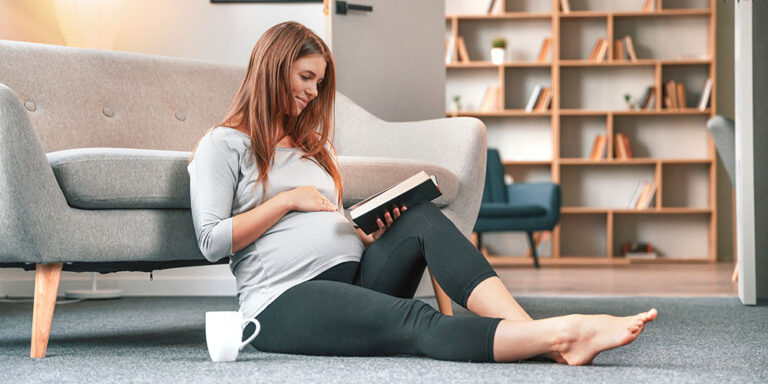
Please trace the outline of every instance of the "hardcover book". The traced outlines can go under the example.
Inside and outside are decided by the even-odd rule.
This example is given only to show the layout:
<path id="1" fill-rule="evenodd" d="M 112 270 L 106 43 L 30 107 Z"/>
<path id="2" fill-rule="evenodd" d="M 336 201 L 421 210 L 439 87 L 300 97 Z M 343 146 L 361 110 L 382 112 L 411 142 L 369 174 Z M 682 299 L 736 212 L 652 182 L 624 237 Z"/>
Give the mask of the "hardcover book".
<path id="1" fill-rule="evenodd" d="M 385 213 L 390 212 L 395 208 L 399 208 L 403 206 L 410 207 L 422 201 L 430 201 L 442 195 L 435 176 L 430 176 L 426 172 L 422 171 L 415 175 L 364 200 L 356 204 L 349 208 L 349 213 L 352 220 L 365 234 L 370 234 L 378 229 L 377 219 L 381 218 L 383 222 Z"/>

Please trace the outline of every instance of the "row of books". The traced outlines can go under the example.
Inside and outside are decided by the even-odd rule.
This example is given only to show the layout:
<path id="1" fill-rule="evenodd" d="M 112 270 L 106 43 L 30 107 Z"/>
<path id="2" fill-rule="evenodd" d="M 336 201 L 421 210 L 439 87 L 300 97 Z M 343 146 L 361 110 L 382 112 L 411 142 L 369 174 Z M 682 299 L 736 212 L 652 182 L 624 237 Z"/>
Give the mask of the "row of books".
<path id="1" fill-rule="evenodd" d="M 622 39 L 618 39 L 614 41 L 614 45 L 613 60 L 629 60 L 634 62 L 637 61 L 637 57 L 631 36 L 626 36 Z M 604 61 L 607 55 L 608 49 L 610 43 L 607 39 L 600 37 L 596 41 L 588 57 L 588 61 L 600 62 Z"/>
<path id="2" fill-rule="evenodd" d="M 628 207 L 631 209 L 640 210 L 649 208 L 659 186 L 654 182 L 641 181 L 638 185 L 631 199 Z"/>
<path id="3" fill-rule="evenodd" d="M 456 37 L 452 36 L 446 39 L 445 62 L 447 64 L 451 64 L 455 62 L 467 63 L 471 62 L 467 49 L 465 41 L 460 35 Z M 551 61 L 550 60 L 552 41 L 551 37 L 544 37 L 540 50 L 537 57 L 537 62 L 543 63 Z"/>
<path id="4" fill-rule="evenodd" d="M 469 63 L 470 61 L 466 46 L 464 39 L 460 36 L 456 37 L 452 36 L 446 39 L 446 46 L 445 63 L 450 64 L 457 60 L 463 63 Z"/>
<path id="5" fill-rule="evenodd" d="M 681 108 L 686 108 L 687 106 L 685 85 L 681 83 L 678 83 L 673 80 L 670 80 L 664 83 L 663 90 L 664 94 L 663 103 L 664 108 L 672 109 Z M 712 83 L 711 79 L 707 79 L 697 107 L 700 110 L 704 110 L 708 107 L 711 96 L 712 88 Z"/>
<path id="6" fill-rule="evenodd" d="M 655 5 L 656 1 L 654 0 L 644 0 L 642 7 L 642 11 L 647 12 L 652 11 L 655 9 Z M 570 11 L 570 5 L 569 0 L 560 0 L 560 7 L 562 12 L 565 13 L 569 13 Z"/>
<path id="7" fill-rule="evenodd" d="M 485 112 L 498 110 L 503 109 L 501 102 L 501 87 L 497 86 L 491 86 L 487 87 L 479 108 L 480 111 L 485 111 Z"/>
<path id="8" fill-rule="evenodd" d="M 525 108 L 526 112 L 541 111 L 546 111 L 549 109 L 553 95 L 553 91 L 551 87 L 543 86 L 537 84 L 534 89 L 531 95 Z"/>
<path id="9" fill-rule="evenodd" d="M 616 159 L 626 160 L 632 158 L 632 154 L 628 137 L 622 133 L 617 133 L 614 137 L 614 155 Z M 607 137 L 604 135 L 596 135 L 589 157 L 590 160 L 601 160 L 605 155 L 607 143 Z"/>

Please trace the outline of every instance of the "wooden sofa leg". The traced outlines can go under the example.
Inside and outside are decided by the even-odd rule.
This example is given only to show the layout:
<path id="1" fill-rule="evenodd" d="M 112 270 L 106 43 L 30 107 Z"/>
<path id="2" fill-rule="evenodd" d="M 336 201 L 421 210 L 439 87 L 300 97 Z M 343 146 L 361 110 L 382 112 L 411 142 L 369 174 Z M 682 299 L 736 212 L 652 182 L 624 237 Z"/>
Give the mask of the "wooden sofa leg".
<path id="1" fill-rule="evenodd" d="M 429 273 L 433 286 L 438 304 L 438 307 L 441 313 L 445 315 L 452 316 L 453 314 L 452 306 L 450 298 L 446 294 L 439 285 L 430 271 Z"/>
<path id="2" fill-rule="evenodd" d="M 36 264 L 34 299 L 32 333 L 30 358 L 44 358 L 46 354 L 47 346 L 49 338 L 59 285 L 62 268 L 62 263 L 54 263 L 50 264 Z"/>

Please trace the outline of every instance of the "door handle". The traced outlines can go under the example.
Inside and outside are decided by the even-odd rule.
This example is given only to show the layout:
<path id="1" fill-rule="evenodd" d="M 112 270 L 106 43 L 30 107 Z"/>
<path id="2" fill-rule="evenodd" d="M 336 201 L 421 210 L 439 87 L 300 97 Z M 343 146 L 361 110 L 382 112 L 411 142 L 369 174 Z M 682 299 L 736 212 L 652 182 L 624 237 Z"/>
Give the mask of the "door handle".
<path id="1" fill-rule="evenodd" d="M 336 14 L 342 15 L 346 15 L 348 11 L 355 11 L 372 12 L 374 7 L 370 6 L 357 4 L 349 4 L 345 1 L 336 1 Z"/>

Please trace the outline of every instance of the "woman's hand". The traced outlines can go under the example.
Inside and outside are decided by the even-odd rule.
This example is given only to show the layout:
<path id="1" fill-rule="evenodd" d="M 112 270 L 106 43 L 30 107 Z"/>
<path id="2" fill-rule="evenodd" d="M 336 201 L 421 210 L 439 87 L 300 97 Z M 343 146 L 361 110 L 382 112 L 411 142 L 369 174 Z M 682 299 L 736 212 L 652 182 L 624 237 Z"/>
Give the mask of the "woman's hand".
<path id="1" fill-rule="evenodd" d="M 307 212 L 314 211 L 334 211 L 337 209 L 335 205 L 328 200 L 324 195 L 319 192 L 315 186 L 301 186 L 290 190 L 279 193 L 291 210 L 303 211 Z"/>
<path id="2" fill-rule="evenodd" d="M 394 221 L 400 217 L 401 213 L 406 211 L 408 207 L 404 206 L 401 209 L 395 208 L 391 216 L 388 211 L 385 215 L 385 220 L 377 219 L 377 223 L 380 228 L 370 234 L 365 234 L 361 229 L 357 229 L 359 235 L 366 249 L 375 241 L 383 235 L 386 231 L 394 222 Z"/>
<path id="3" fill-rule="evenodd" d="M 374 241 L 381 237 L 392 224 L 400 217 L 401 213 L 406 211 L 407 207 L 403 206 L 404 207 L 400 208 L 395 207 L 391 216 L 389 212 L 385 213 L 385 223 L 381 218 L 377 218 L 377 222 L 379 229 L 371 233 L 371 238 L 372 237 Z"/>

